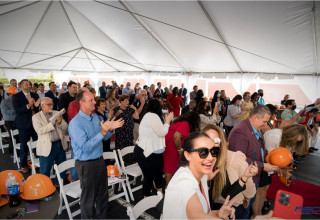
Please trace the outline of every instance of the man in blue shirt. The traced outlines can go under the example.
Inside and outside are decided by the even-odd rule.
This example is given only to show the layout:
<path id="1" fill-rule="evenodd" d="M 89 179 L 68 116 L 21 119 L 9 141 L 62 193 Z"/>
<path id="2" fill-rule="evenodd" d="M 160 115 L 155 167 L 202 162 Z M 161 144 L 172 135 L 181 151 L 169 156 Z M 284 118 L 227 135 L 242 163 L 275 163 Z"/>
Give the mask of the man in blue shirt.
<path id="1" fill-rule="evenodd" d="M 110 138 L 112 134 L 110 131 L 122 126 L 124 121 L 120 119 L 116 121 L 105 121 L 107 122 L 100 121 L 97 115 L 91 113 L 95 108 L 95 102 L 93 94 L 87 91 L 80 91 L 77 95 L 76 99 L 80 107 L 80 111 L 72 120 L 69 125 L 69 132 L 71 139 L 71 145 L 73 149 L 75 162 L 75 166 L 80 182 L 82 192 L 80 201 L 81 215 L 81 219 L 91 219 L 96 218 L 103 219 L 107 218 L 108 186 L 107 174 L 104 161 L 102 157 L 103 151 L 103 145 L 102 141 Z M 94 208 L 96 208 L 96 216 L 94 216 Z"/>

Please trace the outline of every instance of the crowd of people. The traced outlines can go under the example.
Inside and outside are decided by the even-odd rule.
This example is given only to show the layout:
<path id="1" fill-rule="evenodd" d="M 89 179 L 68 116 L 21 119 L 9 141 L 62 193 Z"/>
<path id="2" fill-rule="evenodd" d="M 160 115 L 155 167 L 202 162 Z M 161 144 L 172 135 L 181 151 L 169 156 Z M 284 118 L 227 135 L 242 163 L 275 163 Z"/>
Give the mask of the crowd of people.
<path id="1" fill-rule="evenodd" d="M 49 90 L 45 91 L 44 83 L 37 84 L 25 79 L 18 83 L 14 78 L 7 89 L 0 83 L 1 113 L 7 130 L 19 129 L 21 173 L 31 172 L 27 164 L 28 144 L 29 139 L 38 140 L 36 151 L 40 161 L 40 173 L 49 176 L 54 163 L 59 164 L 66 160 L 65 150 L 67 149 L 66 135 L 70 135 L 72 151 L 71 157 L 76 160 L 75 169 L 71 169 L 71 182 L 79 178 L 81 185 L 81 218 L 106 218 L 108 194 L 106 164 L 102 157 L 103 152 L 110 151 L 110 141 L 113 134 L 115 138 L 115 149 L 122 149 L 128 146 L 135 146 L 133 155 L 128 155 L 124 160 L 126 164 L 138 162 L 143 174 L 143 194 L 146 198 L 152 194 L 153 182 L 158 191 L 165 193 L 163 218 L 249 218 L 251 206 L 253 218 L 262 215 L 266 199 L 266 192 L 271 182 L 270 173 L 286 173 L 290 176 L 291 168 L 286 168 L 287 172 L 280 168 L 267 162 L 266 157 L 270 151 L 281 146 L 287 148 L 293 153 L 295 160 L 301 160 L 306 154 L 317 150 L 316 145 L 318 134 L 320 98 L 296 113 L 295 100 L 286 95 L 283 101 L 285 108 L 278 117 L 280 123 L 275 123 L 279 110 L 275 105 L 265 103 L 262 88 L 252 94 L 248 91 L 229 99 L 225 90 L 217 90 L 209 101 L 205 100 L 203 91 L 195 85 L 189 94 L 183 83 L 180 88 L 171 86 L 162 88 L 161 82 L 141 87 L 137 82 L 133 89 L 130 82 L 119 86 L 114 80 L 110 86 L 103 81 L 98 95 L 87 80 L 83 85 L 72 81 L 68 83 L 64 82 L 58 91 L 55 81 L 48 84 Z M 13 143 L 9 138 L 9 153 L 13 155 Z M 66 114 L 58 114 L 63 108 Z"/>

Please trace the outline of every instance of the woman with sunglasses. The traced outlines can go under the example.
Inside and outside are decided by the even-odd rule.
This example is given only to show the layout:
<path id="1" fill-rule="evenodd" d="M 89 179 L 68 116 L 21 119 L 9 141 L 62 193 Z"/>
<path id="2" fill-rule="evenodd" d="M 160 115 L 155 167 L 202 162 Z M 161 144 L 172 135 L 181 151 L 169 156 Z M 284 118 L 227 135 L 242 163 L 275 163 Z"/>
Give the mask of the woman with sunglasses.
<path id="1" fill-rule="evenodd" d="M 233 204 L 236 208 L 235 216 L 237 220 L 243 218 L 243 213 L 245 209 L 249 203 L 250 198 L 254 197 L 256 190 L 252 177 L 256 175 L 258 171 L 257 164 L 253 165 L 249 165 L 246 161 L 246 157 L 241 151 L 234 152 L 227 150 L 227 143 L 225 139 L 224 134 L 220 127 L 213 125 L 206 125 L 202 130 L 202 132 L 206 133 L 214 142 L 219 148 L 220 152 L 218 159 L 215 165 L 219 172 L 211 182 L 209 191 L 210 199 L 211 204 L 213 209 L 219 209 L 224 203 L 227 197 L 230 196 L 230 199 L 237 198 L 237 201 Z"/>
<path id="2" fill-rule="evenodd" d="M 212 179 L 220 170 L 212 171 L 219 155 L 220 149 L 207 135 L 203 133 L 196 132 L 190 134 L 185 140 L 183 147 L 183 152 L 180 161 L 180 167 L 171 180 L 167 188 L 164 201 L 163 214 L 163 219 L 216 219 L 220 218 L 225 219 L 234 218 L 234 208 L 231 207 L 236 200 L 229 202 L 229 197 L 227 197 L 226 201 L 219 211 L 211 211 L 207 188 L 207 183 L 208 179 Z"/>

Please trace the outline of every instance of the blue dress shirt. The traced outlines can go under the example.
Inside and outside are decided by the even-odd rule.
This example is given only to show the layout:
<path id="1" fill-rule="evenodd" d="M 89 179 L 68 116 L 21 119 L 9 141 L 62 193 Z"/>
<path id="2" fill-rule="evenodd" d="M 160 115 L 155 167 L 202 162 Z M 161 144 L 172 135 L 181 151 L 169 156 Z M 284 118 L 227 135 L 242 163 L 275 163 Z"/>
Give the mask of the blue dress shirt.
<path id="1" fill-rule="evenodd" d="M 108 131 L 106 135 L 104 136 L 100 133 L 101 129 L 101 122 L 99 118 L 96 114 L 92 114 L 89 116 L 84 113 L 80 110 L 78 114 L 73 118 L 69 125 L 69 134 L 71 138 L 71 144 L 74 154 L 74 159 L 77 160 L 84 161 L 89 160 L 96 159 L 102 156 L 103 152 L 103 145 L 102 141 L 109 139 L 111 137 L 112 133 Z"/>

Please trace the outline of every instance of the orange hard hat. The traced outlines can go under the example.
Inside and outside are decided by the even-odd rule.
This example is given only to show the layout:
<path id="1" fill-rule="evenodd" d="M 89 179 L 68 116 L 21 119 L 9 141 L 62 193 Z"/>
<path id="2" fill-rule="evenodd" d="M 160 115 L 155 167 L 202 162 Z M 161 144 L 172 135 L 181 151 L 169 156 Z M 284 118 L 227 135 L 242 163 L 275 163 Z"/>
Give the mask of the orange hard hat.
<path id="1" fill-rule="evenodd" d="M 113 165 L 109 165 L 105 168 L 107 168 L 107 175 L 110 176 L 111 176 L 111 175 L 113 172 L 116 177 L 120 177 L 121 176 L 119 172 L 118 171 L 117 167 Z"/>
<path id="2" fill-rule="evenodd" d="M 32 161 L 30 160 L 27 161 L 28 166 L 32 168 Z M 38 168 L 35 164 L 35 169 L 37 169 Z"/>
<path id="3" fill-rule="evenodd" d="M 204 100 L 207 101 L 209 99 L 206 97 L 204 97 Z"/>
<path id="4" fill-rule="evenodd" d="M 275 108 L 279 108 L 279 106 L 277 104 L 273 106 L 277 107 Z"/>
<path id="5" fill-rule="evenodd" d="M 19 92 L 17 88 L 13 86 L 11 86 L 7 89 L 7 93 L 10 94 L 17 94 Z"/>
<path id="6" fill-rule="evenodd" d="M 293 158 L 292 154 L 288 149 L 283 147 L 278 147 L 280 148 L 276 148 L 269 152 L 269 153 L 266 158 L 267 163 L 278 166 L 278 167 L 282 168 L 286 167 L 292 162 Z"/>
<path id="7" fill-rule="evenodd" d="M 10 172 L 12 176 L 15 176 L 16 181 L 19 183 L 20 187 L 20 192 L 22 192 L 22 187 L 24 183 L 24 179 L 23 175 L 19 172 L 15 170 L 5 170 L 0 173 L 0 194 L 5 195 L 7 194 L 6 181 L 8 177 L 8 175 Z"/>
<path id="8" fill-rule="evenodd" d="M 281 104 L 280 109 L 285 109 L 285 107 L 286 106 L 282 105 Z"/>
<path id="9" fill-rule="evenodd" d="M 43 198 L 48 196 L 55 192 L 56 188 L 48 176 L 41 174 L 35 174 L 28 177 L 23 186 L 23 191 L 20 195 L 22 199 L 29 200 L 35 200 Z"/>
<path id="10" fill-rule="evenodd" d="M 210 96 L 209 101 L 212 101 L 213 97 L 211 97 Z"/>

